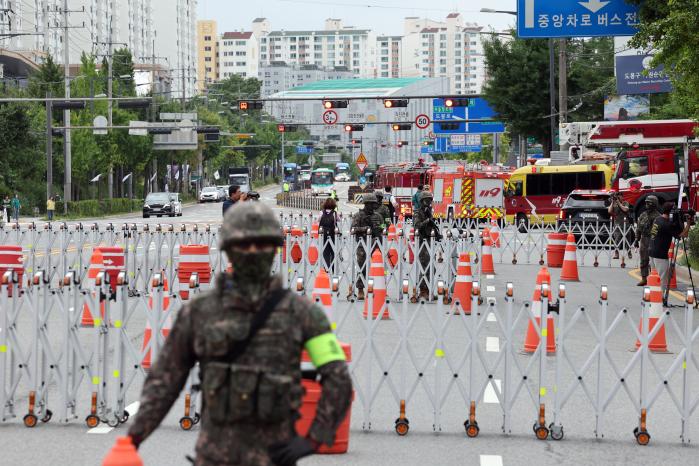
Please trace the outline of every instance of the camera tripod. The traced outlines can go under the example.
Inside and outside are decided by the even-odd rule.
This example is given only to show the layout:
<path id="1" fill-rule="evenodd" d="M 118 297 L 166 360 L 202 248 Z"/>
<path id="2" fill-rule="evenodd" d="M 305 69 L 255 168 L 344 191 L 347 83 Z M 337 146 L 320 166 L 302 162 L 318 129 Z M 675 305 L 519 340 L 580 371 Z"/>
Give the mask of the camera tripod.
<path id="1" fill-rule="evenodd" d="M 687 259 L 687 265 L 686 265 L 689 276 L 691 289 L 696 293 L 693 279 L 692 270 L 689 261 L 688 251 L 686 243 L 686 238 L 683 237 L 679 238 L 675 238 L 673 256 L 669 266 L 669 275 L 670 279 L 675 274 L 677 260 L 680 247 L 680 240 Z M 669 281 L 663 295 L 663 302 L 668 303 L 669 293 Z M 695 302 L 694 307 L 699 309 L 699 303 Z M 667 307 L 682 307 L 680 306 L 672 306 L 667 304 Z"/>

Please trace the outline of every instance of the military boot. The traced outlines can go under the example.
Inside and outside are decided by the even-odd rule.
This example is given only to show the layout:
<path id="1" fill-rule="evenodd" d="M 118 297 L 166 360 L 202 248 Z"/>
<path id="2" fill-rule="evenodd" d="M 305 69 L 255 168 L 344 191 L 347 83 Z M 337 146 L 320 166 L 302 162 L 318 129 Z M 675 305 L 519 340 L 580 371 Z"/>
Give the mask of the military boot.
<path id="1" fill-rule="evenodd" d="M 362 301 L 365 299 L 365 295 L 363 287 L 362 289 L 358 289 L 357 295 L 357 299 L 358 301 Z"/>
<path id="2" fill-rule="evenodd" d="M 429 291 L 427 287 L 421 287 L 420 289 L 419 298 L 421 298 L 429 301 L 430 299 Z"/>
<path id="3" fill-rule="evenodd" d="M 647 284 L 647 279 L 646 277 L 642 277 L 642 278 L 637 284 L 637 286 L 646 286 Z"/>

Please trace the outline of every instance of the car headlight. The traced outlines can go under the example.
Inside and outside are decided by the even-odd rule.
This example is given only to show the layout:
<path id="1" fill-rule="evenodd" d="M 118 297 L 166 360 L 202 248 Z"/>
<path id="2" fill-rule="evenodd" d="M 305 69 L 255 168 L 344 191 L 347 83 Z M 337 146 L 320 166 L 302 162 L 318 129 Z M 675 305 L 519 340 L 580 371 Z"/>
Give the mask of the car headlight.
<path id="1" fill-rule="evenodd" d="M 145 209 L 149 209 L 151 207 L 149 205 L 145 204 L 143 208 Z"/>

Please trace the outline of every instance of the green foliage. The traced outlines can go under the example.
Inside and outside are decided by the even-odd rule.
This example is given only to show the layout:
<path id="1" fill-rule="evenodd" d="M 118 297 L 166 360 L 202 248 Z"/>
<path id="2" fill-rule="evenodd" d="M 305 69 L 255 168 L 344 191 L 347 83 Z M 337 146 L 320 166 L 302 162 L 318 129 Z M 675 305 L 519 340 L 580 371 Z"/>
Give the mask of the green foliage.
<path id="1" fill-rule="evenodd" d="M 604 116 L 604 100 L 607 95 L 616 94 L 616 81 L 614 77 L 614 39 L 605 37 L 570 41 L 567 48 L 569 67 L 568 89 L 569 97 L 569 107 L 573 108 L 582 103 L 579 109 L 569 114 L 568 121 L 602 121 Z"/>
<path id="2" fill-rule="evenodd" d="M 695 118 L 699 118 L 699 35 L 696 28 L 699 23 L 699 2 L 695 0 L 634 0 L 628 0 L 632 3 L 642 4 L 641 15 L 641 24 L 638 32 L 631 40 L 631 47 L 657 51 L 654 60 L 655 65 L 663 64 L 667 73 L 671 77 L 675 90 L 667 108 L 672 114 L 680 113 Z"/>
<path id="3" fill-rule="evenodd" d="M 141 210 L 143 206 L 143 201 L 138 199 L 133 200 L 121 198 L 115 198 L 110 200 L 87 200 L 71 202 L 68 203 L 68 213 L 67 217 L 73 218 L 92 217 L 99 217 L 116 214 L 132 212 Z M 59 208 L 59 212 L 62 210 Z"/>
<path id="4" fill-rule="evenodd" d="M 695 261 L 699 261 L 699 227 L 694 227 L 690 230 L 689 235 L 687 240 L 690 258 Z"/>
<path id="5" fill-rule="evenodd" d="M 39 66 L 39 69 L 30 77 L 28 89 L 29 93 L 32 97 L 45 97 L 49 90 L 54 97 L 61 97 L 65 95 L 64 90 L 64 72 L 62 67 L 55 63 L 51 55 L 47 55 L 45 62 Z"/>

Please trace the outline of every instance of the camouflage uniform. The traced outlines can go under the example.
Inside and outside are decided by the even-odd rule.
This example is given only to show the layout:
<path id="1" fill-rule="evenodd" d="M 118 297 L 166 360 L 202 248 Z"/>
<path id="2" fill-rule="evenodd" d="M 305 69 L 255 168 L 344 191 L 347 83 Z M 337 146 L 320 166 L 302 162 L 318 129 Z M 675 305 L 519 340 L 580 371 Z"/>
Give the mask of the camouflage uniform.
<path id="1" fill-rule="evenodd" d="M 382 220 L 382 227 L 385 228 L 391 223 L 391 215 L 389 209 L 385 200 L 381 192 L 377 192 L 376 195 L 379 206 L 377 212 L 380 216 Z"/>
<path id="2" fill-rule="evenodd" d="M 421 275 L 419 285 L 421 296 L 427 297 L 429 293 L 428 289 L 428 285 L 430 278 L 430 271 L 429 267 L 430 261 L 429 240 L 431 236 L 433 228 L 432 224 L 433 220 L 431 203 L 433 199 L 433 194 L 427 191 L 423 191 L 419 197 L 419 209 L 413 212 L 413 226 L 418 237 L 418 247 L 420 264 L 424 274 Z"/>
<path id="3" fill-rule="evenodd" d="M 646 210 L 640 215 L 636 225 L 635 238 L 635 245 L 639 248 L 640 262 L 640 267 L 642 279 L 638 286 L 645 286 L 648 277 L 650 273 L 650 258 L 649 254 L 651 230 L 655 220 L 660 214 L 658 207 L 658 198 L 652 195 L 647 197 L 645 201 L 646 205 Z"/>
<path id="4" fill-rule="evenodd" d="M 365 266 L 367 255 L 367 251 L 373 251 L 372 247 L 375 240 L 380 241 L 383 233 L 383 221 L 380 215 L 377 211 L 378 206 L 378 202 L 374 194 L 370 193 L 363 196 L 364 204 L 365 207 L 354 215 L 351 226 L 357 241 L 356 257 L 357 261 L 357 275 L 356 286 L 363 296 L 363 290 L 365 286 L 366 276 Z M 369 241 L 373 244 L 360 244 L 360 240 L 366 243 L 367 239 L 366 230 L 371 229 L 371 238 Z"/>
<path id="5" fill-rule="evenodd" d="M 615 250 L 614 258 L 618 259 L 619 251 L 624 249 L 625 227 L 627 230 L 630 226 L 628 219 L 629 213 L 622 210 L 621 205 L 628 209 L 630 204 L 622 199 L 613 199 L 611 209 L 610 215 L 612 219 L 612 234 Z"/>
<path id="6" fill-rule="evenodd" d="M 303 393 L 301 382 L 300 359 L 302 349 L 315 339 L 329 345 L 325 351 L 335 354 L 326 364 L 319 363 L 318 372 L 322 376 L 323 389 L 316 416 L 308 435 L 310 440 L 299 439 L 309 445 L 307 455 L 320 443 L 333 444 L 336 429 L 346 414 L 351 398 L 351 380 L 340 348 L 331 332 L 329 323 L 323 311 L 306 299 L 288 292 L 280 299 L 266 323 L 253 338 L 245 350 L 234 362 L 230 361 L 232 344 L 247 338 L 252 320 L 268 293 L 283 287 L 280 278 L 268 276 L 255 283 L 250 282 L 249 266 L 254 272 L 254 264 L 245 262 L 240 268 L 230 243 L 225 243 L 226 231 L 240 226 L 241 212 L 270 216 L 276 222 L 270 209 L 258 203 L 242 203 L 230 209 L 225 218 L 221 246 L 231 258 L 236 269 L 233 275 L 218 275 L 214 289 L 197 296 L 182 308 L 160 354 L 146 380 L 141 399 L 141 408 L 129 432 L 137 446 L 155 430 L 177 399 L 195 362 L 200 364 L 203 402 L 202 409 L 201 432 L 197 441 L 195 465 L 272 465 L 269 448 L 274 445 L 298 442 L 294 428 Z M 257 255 L 260 262 L 274 256 L 274 252 L 263 258 L 260 253 L 249 252 L 240 254 Z M 265 240 L 247 236 L 248 241 Z"/>

